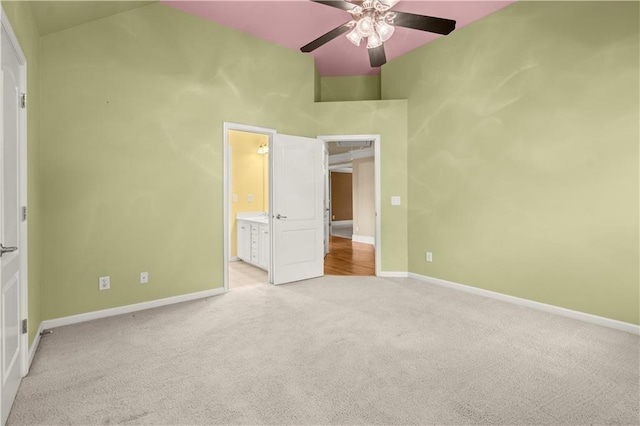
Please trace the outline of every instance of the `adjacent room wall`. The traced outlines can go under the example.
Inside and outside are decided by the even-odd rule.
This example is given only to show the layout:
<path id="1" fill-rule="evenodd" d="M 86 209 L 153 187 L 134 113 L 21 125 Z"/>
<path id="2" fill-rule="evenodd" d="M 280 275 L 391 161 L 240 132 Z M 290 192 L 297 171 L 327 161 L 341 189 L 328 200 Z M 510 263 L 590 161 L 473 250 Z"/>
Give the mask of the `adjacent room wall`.
<path id="1" fill-rule="evenodd" d="M 313 137 L 320 134 L 382 134 L 382 196 L 406 195 L 406 101 L 314 103 L 315 79 L 313 58 L 159 4 L 147 6 L 41 38 L 42 134 L 42 189 L 45 212 L 44 246 L 46 255 L 42 272 L 48 277 L 43 290 L 43 320 L 221 287 L 223 271 L 223 121 L 277 129 L 279 133 Z M 382 270 L 406 271 L 406 208 L 383 205 L 382 214 L 390 219 L 383 226 Z M 98 276 L 111 276 L 111 290 L 98 291 Z M 139 272 L 149 271 L 149 284 L 139 284 Z"/>
<path id="2" fill-rule="evenodd" d="M 42 236 L 43 232 L 42 219 L 41 187 L 40 168 L 40 129 L 39 125 L 40 103 L 40 82 L 39 77 L 40 61 L 39 36 L 31 10 L 29 2 L 2 1 L 2 6 L 10 22 L 27 60 L 27 87 L 28 95 L 27 118 L 27 150 L 28 161 L 27 165 L 28 219 L 28 329 L 29 346 L 33 342 L 42 319 L 41 312 L 42 259 Z"/>
<path id="3" fill-rule="evenodd" d="M 631 323 L 639 324 L 639 151 L 639 4 L 635 2 L 519 2 L 387 64 L 382 73 L 382 98 L 409 98 L 409 152 L 409 271 Z M 433 263 L 425 263 L 426 250 L 433 252 Z"/>
<path id="4" fill-rule="evenodd" d="M 223 121 L 278 129 L 282 133 L 314 136 L 313 123 L 308 112 L 313 104 L 313 58 L 157 3 L 41 38 L 42 136 L 43 193 L 46 213 L 44 273 L 48 280 L 43 289 L 43 318 L 48 319 L 216 288 L 223 286 Z M 98 276 L 111 276 L 111 290 L 98 291 Z M 139 272 L 149 271 L 149 284 L 139 284 Z"/>
<path id="5" fill-rule="evenodd" d="M 263 143 L 267 144 L 270 138 L 266 135 L 230 130 L 228 139 L 231 153 L 231 183 L 230 200 L 231 204 L 230 225 L 231 232 L 230 257 L 237 257 L 237 233 L 236 214 L 246 212 L 268 212 L 268 154 L 258 154 L 257 149 Z M 253 201 L 250 201 L 249 195 L 251 195 Z"/>
<path id="6" fill-rule="evenodd" d="M 331 171 L 331 207 L 332 221 L 349 221 L 353 220 L 353 196 L 352 173 L 346 172 L 341 172 Z"/>
<path id="7" fill-rule="evenodd" d="M 354 217 L 353 230 L 354 235 L 365 237 L 375 237 L 375 182 L 374 161 L 373 157 L 353 160 L 353 215 Z"/>
<path id="8" fill-rule="evenodd" d="M 320 93 L 320 98 L 322 102 L 344 101 L 354 101 L 377 100 L 381 100 L 380 83 L 380 75 L 369 75 L 365 76 L 322 77 L 320 77 L 321 86 Z"/>

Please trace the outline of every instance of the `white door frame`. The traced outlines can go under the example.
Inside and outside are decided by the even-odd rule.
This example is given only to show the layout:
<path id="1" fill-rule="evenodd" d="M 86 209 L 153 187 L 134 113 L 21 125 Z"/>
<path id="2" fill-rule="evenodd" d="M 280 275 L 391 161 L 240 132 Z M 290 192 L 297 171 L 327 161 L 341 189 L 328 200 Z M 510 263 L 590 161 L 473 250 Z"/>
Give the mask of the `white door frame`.
<path id="1" fill-rule="evenodd" d="M 18 131 L 19 139 L 19 208 L 26 208 L 27 204 L 27 108 L 19 108 L 19 127 Z M 20 317 L 23 321 L 28 318 L 28 272 L 27 224 L 26 220 L 21 220 L 19 232 L 20 262 Z M 26 58 L 3 8 L 0 4 L 0 40 L 6 35 L 16 54 L 20 68 L 19 83 L 20 93 L 27 93 L 27 63 Z M 20 338 L 21 364 L 21 373 L 22 377 L 27 375 L 29 367 L 28 333 L 23 333 Z M 4 113 L 2 103 L 0 100 L 0 128 L 4 128 Z M 0 131 L 0 144 L 3 144 L 3 133 Z M 33 327 L 34 323 L 28 326 Z"/>
<path id="2" fill-rule="evenodd" d="M 227 122 L 223 122 L 223 195 L 224 239 L 224 255 L 223 278 L 225 292 L 229 292 L 229 270 L 231 230 L 230 226 L 231 212 L 230 194 L 231 176 L 231 169 L 229 143 L 228 132 L 233 130 L 251 133 L 263 134 L 269 136 L 269 146 L 272 146 L 274 137 L 277 132 L 273 129 L 265 128 L 242 124 Z M 271 214 L 271 194 L 272 176 L 271 157 L 269 157 L 269 214 Z M 269 220 L 269 234 L 270 242 L 269 247 L 272 248 L 273 237 L 272 220 Z M 268 277 L 270 284 L 272 281 L 272 265 L 273 257 L 271 254 L 268 273 Z"/>
<path id="3" fill-rule="evenodd" d="M 380 173 L 380 148 L 381 138 L 379 134 L 372 134 L 368 135 L 327 135 L 317 136 L 321 140 L 326 144 L 327 142 L 344 141 L 373 141 L 374 147 L 374 169 L 375 191 L 375 212 L 376 216 L 375 225 L 375 272 L 376 276 L 380 276 L 381 270 L 381 252 L 382 248 L 381 227 L 381 196 Z"/>

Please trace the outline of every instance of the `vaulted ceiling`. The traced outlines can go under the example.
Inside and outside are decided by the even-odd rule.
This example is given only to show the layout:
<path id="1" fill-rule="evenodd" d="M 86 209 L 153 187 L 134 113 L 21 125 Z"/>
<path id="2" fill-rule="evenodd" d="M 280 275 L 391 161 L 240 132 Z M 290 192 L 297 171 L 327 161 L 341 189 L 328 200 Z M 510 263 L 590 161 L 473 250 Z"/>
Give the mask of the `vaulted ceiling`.
<path id="1" fill-rule="evenodd" d="M 203 18 L 296 50 L 330 30 L 350 20 L 350 16 L 346 11 L 305 0 L 198 0 L 194 1 L 174 0 L 164 0 L 163 4 Z M 149 4 L 151 1 L 33 1 L 31 5 L 41 35 L 49 34 Z M 475 0 L 459 1 L 455 0 L 439 1 L 405 0 L 394 6 L 395 10 L 457 20 L 457 30 L 510 4 L 516 0 Z M 311 53 L 314 57 L 321 76 L 342 76 L 379 74 L 379 68 L 371 68 L 365 45 L 356 47 L 347 40 L 345 36 L 340 36 Z M 391 60 L 405 53 L 441 37 L 435 34 L 397 27 L 396 32 L 385 44 L 387 60 Z"/>
<path id="2" fill-rule="evenodd" d="M 277 1 L 265 0 L 243 1 L 197 1 L 167 0 L 162 2 L 178 9 L 296 50 L 332 29 L 349 21 L 351 17 L 346 11 L 307 0 L 283 0 Z M 367 51 L 365 46 L 356 47 L 347 40 L 344 35 L 333 40 L 311 53 L 315 58 L 320 76 L 338 76 L 379 74 L 379 68 L 371 68 Z M 446 18 L 456 20 L 458 29 L 514 2 L 485 0 L 457 1 L 451 0 L 441 1 L 405 0 L 400 2 L 392 9 L 396 10 Z M 386 57 L 390 60 L 440 37 L 436 34 L 402 28 L 398 28 L 390 40 L 385 43 Z"/>

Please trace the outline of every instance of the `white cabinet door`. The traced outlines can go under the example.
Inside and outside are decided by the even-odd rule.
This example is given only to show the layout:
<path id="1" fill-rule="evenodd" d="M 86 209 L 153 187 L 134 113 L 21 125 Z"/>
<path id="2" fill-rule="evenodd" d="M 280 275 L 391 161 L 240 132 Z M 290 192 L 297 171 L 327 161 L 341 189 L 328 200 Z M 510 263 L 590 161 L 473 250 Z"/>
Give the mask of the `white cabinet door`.
<path id="1" fill-rule="evenodd" d="M 259 255 L 258 262 L 259 266 L 264 269 L 268 269 L 269 261 L 270 244 L 269 235 L 269 225 L 261 225 L 259 228 L 259 235 L 258 239 L 259 243 L 258 251 Z"/>
<path id="2" fill-rule="evenodd" d="M 238 220 L 237 223 L 237 256 L 242 260 L 246 261 L 250 261 L 251 251 L 251 225 L 244 221 Z"/>

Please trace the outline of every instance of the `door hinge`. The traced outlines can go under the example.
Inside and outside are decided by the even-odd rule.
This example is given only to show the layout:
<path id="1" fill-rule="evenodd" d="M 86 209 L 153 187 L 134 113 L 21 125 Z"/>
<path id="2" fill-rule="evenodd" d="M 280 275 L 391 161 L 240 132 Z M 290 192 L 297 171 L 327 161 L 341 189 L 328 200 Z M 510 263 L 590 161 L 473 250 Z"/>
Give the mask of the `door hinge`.
<path id="1" fill-rule="evenodd" d="M 21 93 L 20 96 L 20 107 L 24 109 L 25 107 L 26 109 L 26 93 Z"/>
<path id="2" fill-rule="evenodd" d="M 21 211 L 22 222 L 27 220 L 27 206 L 22 206 Z"/>
<path id="3" fill-rule="evenodd" d="M 28 331 L 28 321 L 27 319 L 23 319 L 22 322 L 22 334 L 26 334 Z"/>

